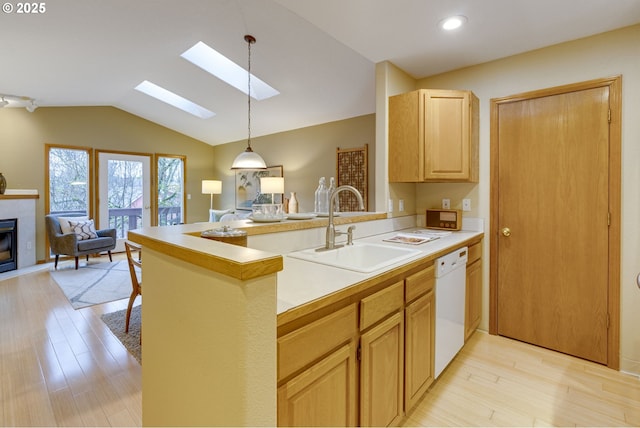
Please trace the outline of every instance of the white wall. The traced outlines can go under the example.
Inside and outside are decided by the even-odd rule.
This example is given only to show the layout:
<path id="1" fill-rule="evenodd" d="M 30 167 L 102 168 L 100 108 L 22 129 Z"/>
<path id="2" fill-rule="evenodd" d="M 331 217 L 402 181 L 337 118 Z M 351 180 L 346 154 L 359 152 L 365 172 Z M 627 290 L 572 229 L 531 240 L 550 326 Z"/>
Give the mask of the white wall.
<path id="1" fill-rule="evenodd" d="M 417 81 L 418 88 L 471 89 L 480 98 L 480 181 L 478 185 L 434 184 L 416 185 L 416 208 L 419 213 L 445 196 L 451 197 L 454 206 L 463 195 L 470 195 L 475 205 L 473 214 L 489 220 L 490 176 L 489 154 L 490 142 L 490 99 L 524 92 L 622 74 L 623 95 L 622 130 L 622 195 L 621 282 L 621 370 L 640 374 L 640 289 L 636 286 L 635 279 L 640 269 L 640 146 L 640 95 L 640 58 L 638 47 L 640 43 L 640 24 L 596 36 L 562 44 L 424 79 Z M 484 302 L 482 327 L 486 329 L 488 325 L 488 262 L 484 264 Z M 489 242 L 486 238 L 484 252 L 487 261 L 489 254 Z"/>

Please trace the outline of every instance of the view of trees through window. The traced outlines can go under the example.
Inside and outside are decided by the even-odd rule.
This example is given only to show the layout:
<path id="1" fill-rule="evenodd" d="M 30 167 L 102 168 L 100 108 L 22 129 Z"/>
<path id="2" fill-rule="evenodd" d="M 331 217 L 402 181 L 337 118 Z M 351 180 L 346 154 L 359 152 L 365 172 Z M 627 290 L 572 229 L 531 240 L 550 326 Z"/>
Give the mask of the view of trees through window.
<path id="1" fill-rule="evenodd" d="M 89 153 L 85 150 L 81 150 L 57 148 L 51 148 L 49 151 L 49 177 L 50 213 L 69 212 L 88 213 L 89 202 L 88 182 L 89 184 Z"/>
<path id="2" fill-rule="evenodd" d="M 143 199 L 143 167 L 142 162 L 136 161 L 109 159 L 107 163 L 108 170 L 107 174 L 108 184 L 107 198 L 109 218 L 109 227 L 116 229 L 118 238 L 126 238 L 126 231 L 139 227 L 138 220 L 142 217 Z"/>
<path id="3" fill-rule="evenodd" d="M 158 173 L 158 225 L 162 226 L 174 224 L 179 224 L 183 222 L 183 201 L 184 163 L 182 158 L 176 157 L 158 157 L 157 167 Z"/>
<path id="4" fill-rule="evenodd" d="M 50 213 L 71 212 L 88 214 L 90 201 L 89 188 L 90 178 L 90 149 L 73 149 L 51 146 L 48 150 L 49 182 L 49 209 Z M 143 207 L 143 168 L 141 162 L 111 159 L 106 164 L 108 171 L 108 193 L 104 196 L 108 205 L 109 225 L 124 233 L 130 226 L 139 227 L 139 221 L 134 221 L 135 225 L 127 224 L 134 217 L 139 220 Z M 181 156 L 161 156 L 157 157 L 157 202 L 158 212 L 157 225 L 167 225 L 184 223 L 184 169 L 185 159 Z"/>

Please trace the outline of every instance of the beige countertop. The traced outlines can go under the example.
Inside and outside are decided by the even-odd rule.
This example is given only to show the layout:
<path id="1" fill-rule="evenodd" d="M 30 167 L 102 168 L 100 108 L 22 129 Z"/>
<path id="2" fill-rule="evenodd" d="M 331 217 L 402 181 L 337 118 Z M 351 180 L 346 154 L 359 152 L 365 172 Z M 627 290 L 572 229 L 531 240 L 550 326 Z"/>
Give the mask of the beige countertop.
<path id="1" fill-rule="evenodd" d="M 199 237 L 203 231 L 221 227 L 221 223 L 212 223 L 204 222 L 198 223 L 169 226 L 140 228 L 130 231 L 128 236 L 130 240 L 144 246 L 173 256 L 179 259 L 238 279 L 245 280 L 277 272 L 283 269 L 282 255 L 268 252 L 230 245 Z M 322 227 L 326 227 L 328 223 L 328 218 L 316 218 L 309 220 L 287 220 L 276 223 L 255 223 L 250 220 L 239 220 L 227 223 L 233 228 L 245 230 L 249 236 L 256 235 Z M 386 213 L 358 212 L 342 213 L 334 219 L 334 224 L 339 225 L 386 218 Z"/>
<path id="2" fill-rule="evenodd" d="M 401 231 L 395 231 L 356 240 L 356 242 L 364 242 L 415 249 L 421 253 L 411 258 L 370 273 L 357 272 L 293 258 L 285 255 L 284 260 L 284 269 L 278 273 L 277 308 L 280 323 L 281 319 L 288 318 L 286 312 L 294 309 L 299 313 L 306 304 L 316 309 L 314 302 L 332 296 L 325 304 L 342 299 L 350 287 L 356 287 L 360 284 L 365 284 L 384 275 L 388 272 L 406 265 L 416 265 L 441 256 L 457 248 L 479 241 L 483 237 L 483 232 L 473 231 L 459 231 L 433 241 L 418 245 L 411 245 L 382 241 L 395 235 Z M 412 228 L 400 232 L 407 232 L 421 228 Z"/>
<path id="3" fill-rule="evenodd" d="M 277 311 L 280 321 L 304 313 L 305 307 L 314 308 L 321 299 L 324 304 L 344 297 L 350 289 L 365 285 L 399 268 L 415 266 L 445 254 L 454 249 L 480 240 L 484 233 L 476 231 L 460 231 L 424 244 L 409 246 L 421 252 L 411 258 L 370 273 L 364 273 L 328 266 L 283 255 L 224 243 L 200 237 L 202 231 L 219 228 L 221 223 L 204 223 L 191 224 L 137 229 L 129 232 L 129 239 L 142 245 L 196 265 L 241 280 L 246 280 L 270 274 L 277 273 Z M 326 227 L 328 223 L 327 218 L 317 218 L 309 220 L 288 220 L 276 223 L 254 223 L 249 220 L 239 220 L 228 223 L 231 227 L 246 231 L 249 236 L 256 235 Z M 343 213 L 334 219 L 337 225 L 385 219 L 387 213 Z M 400 231 L 394 231 L 355 240 L 359 242 L 376 243 L 391 246 L 407 247 L 407 244 L 382 242 Z M 418 229 L 413 227 L 402 232 Z"/>

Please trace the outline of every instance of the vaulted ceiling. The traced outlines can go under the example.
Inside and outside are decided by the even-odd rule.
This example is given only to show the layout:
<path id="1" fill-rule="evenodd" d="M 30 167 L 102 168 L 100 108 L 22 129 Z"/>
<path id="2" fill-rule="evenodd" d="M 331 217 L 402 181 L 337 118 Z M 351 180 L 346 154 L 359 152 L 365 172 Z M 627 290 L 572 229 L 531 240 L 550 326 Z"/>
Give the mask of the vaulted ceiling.
<path id="1" fill-rule="evenodd" d="M 375 109 L 374 64 L 387 59 L 415 77 L 420 78 L 615 29 L 640 22 L 640 0 L 211 0 L 58 0 L 45 2 L 46 11 L 36 14 L 3 13 L 0 22 L 0 93 L 33 97 L 39 106 L 113 106 L 213 145 L 239 140 L 247 137 L 247 96 L 181 58 L 180 54 L 201 40 L 245 68 L 247 63 L 246 33 L 255 36 L 258 42 L 252 46 L 252 73 L 276 88 L 281 94 L 263 101 L 252 101 L 252 136 L 259 136 L 372 113 Z M 201 120 L 133 89 L 144 80 L 152 81 L 217 113 L 215 117 Z M 446 34 L 436 26 L 443 17 L 462 14 L 468 18 L 466 27 Z"/>

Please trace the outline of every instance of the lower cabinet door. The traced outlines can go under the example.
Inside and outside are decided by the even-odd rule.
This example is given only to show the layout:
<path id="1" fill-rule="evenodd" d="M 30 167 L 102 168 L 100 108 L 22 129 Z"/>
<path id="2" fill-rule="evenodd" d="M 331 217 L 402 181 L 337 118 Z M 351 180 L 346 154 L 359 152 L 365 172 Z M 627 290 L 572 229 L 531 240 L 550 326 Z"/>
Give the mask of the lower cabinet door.
<path id="1" fill-rule="evenodd" d="M 335 351 L 278 388 L 278 426 L 355 426 L 357 422 L 357 380 L 356 347 L 355 343 L 350 343 Z"/>
<path id="2" fill-rule="evenodd" d="M 466 304 L 465 327 L 465 341 L 473 334 L 479 325 L 481 320 L 482 302 L 482 260 L 478 260 L 467 267 L 466 276 Z"/>
<path id="3" fill-rule="evenodd" d="M 406 307 L 405 311 L 406 325 L 406 361 L 405 396 L 405 409 L 408 411 L 417 403 L 434 380 L 434 357 L 435 323 L 434 291 L 419 298 Z"/>
<path id="4" fill-rule="evenodd" d="M 365 333 L 361 337 L 361 387 L 360 426 L 381 426 L 398 425 L 403 415 L 404 361 L 404 328 L 403 313 L 399 312 L 392 316 Z"/>

